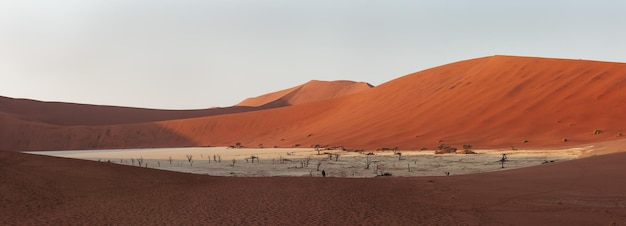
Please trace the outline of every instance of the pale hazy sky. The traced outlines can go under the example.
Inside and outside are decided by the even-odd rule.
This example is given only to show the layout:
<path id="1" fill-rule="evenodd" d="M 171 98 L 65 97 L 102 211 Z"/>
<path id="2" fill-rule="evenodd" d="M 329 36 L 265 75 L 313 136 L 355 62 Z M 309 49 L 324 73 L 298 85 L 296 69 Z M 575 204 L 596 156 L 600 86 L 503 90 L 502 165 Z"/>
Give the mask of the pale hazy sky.
<path id="1" fill-rule="evenodd" d="M 291 0 L 246 1 L 230 0 L 181 1 L 149 0 L 0 0 L 0 96 L 55 101 L 171 109 L 186 109 L 233 105 L 244 99 L 287 88 L 313 80 L 355 80 L 378 85 L 409 73 L 461 60 L 498 54 L 550 57 L 626 62 L 626 1 L 614 0 L 576 1 L 435 0 L 427 1 L 355 0 L 351 1 L 328 0 L 303 1 Z"/>

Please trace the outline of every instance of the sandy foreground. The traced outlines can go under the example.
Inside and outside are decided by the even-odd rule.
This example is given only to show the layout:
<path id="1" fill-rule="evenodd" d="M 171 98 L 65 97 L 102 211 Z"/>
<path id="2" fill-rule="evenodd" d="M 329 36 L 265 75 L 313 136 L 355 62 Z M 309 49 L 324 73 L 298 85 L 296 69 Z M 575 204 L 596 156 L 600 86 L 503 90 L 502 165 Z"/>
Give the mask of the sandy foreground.
<path id="1" fill-rule="evenodd" d="M 489 172 L 520 168 L 575 159 L 592 149 L 592 146 L 553 150 L 474 150 L 479 154 L 434 154 L 433 150 L 421 151 L 401 151 L 401 156 L 391 151 L 377 152 L 370 153 L 348 152 L 337 150 L 322 150 L 318 152 L 311 148 L 274 148 L 252 149 L 247 148 L 237 149 L 221 147 L 138 149 L 34 152 L 28 153 L 70 158 L 82 159 L 128 165 L 144 167 L 172 171 L 221 176 L 270 177 L 276 176 L 321 177 L 323 170 L 328 177 L 341 177 L 364 178 L 387 174 L 404 177 L 419 176 L 435 176 L 456 175 Z M 502 154 L 506 154 L 507 160 L 502 164 Z"/>
<path id="2" fill-rule="evenodd" d="M 605 154 L 595 150 L 591 156 L 569 161 L 561 161 L 513 170 L 463 175 L 412 177 L 347 178 L 327 177 L 219 177 L 162 170 L 104 162 L 0 151 L 0 225 L 626 225 L 626 183 L 622 180 L 626 158 L 623 148 L 621 153 Z M 518 156 L 507 154 L 513 163 Z"/>

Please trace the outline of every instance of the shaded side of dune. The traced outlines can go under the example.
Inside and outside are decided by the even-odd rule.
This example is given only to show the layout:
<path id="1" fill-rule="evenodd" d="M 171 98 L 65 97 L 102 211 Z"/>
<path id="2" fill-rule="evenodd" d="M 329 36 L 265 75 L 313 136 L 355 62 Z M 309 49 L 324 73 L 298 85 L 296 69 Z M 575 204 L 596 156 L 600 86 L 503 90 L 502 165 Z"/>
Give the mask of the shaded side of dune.
<path id="1" fill-rule="evenodd" d="M 105 149 L 140 148 L 173 147 L 181 147 L 196 146 L 195 142 L 185 137 L 180 135 L 168 128 L 163 127 L 157 124 L 148 123 L 144 123 L 139 126 L 134 124 L 103 126 L 61 126 L 35 122 L 25 121 L 0 115 L 0 149 L 16 151 L 53 150 Z"/>
<path id="2" fill-rule="evenodd" d="M 531 168 L 476 175 L 440 177 L 355 179 L 327 178 L 251 178 L 217 177 L 178 173 L 98 162 L 31 155 L 11 152 L 0 152 L 0 225 L 27 224 L 151 225 L 164 224 L 189 225 L 205 224 L 216 225 L 302 224 L 345 225 L 364 224 L 387 225 L 603 225 L 626 223 L 626 183 L 618 179 L 625 168 L 626 154 L 616 154 L 560 163 L 549 164 Z"/>
<path id="3" fill-rule="evenodd" d="M 265 109 L 267 107 L 249 107 L 243 106 L 190 110 L 165 110 L 125 107 L 81 104 L 57 102 L 46 102 L 33 100 L 9 98 L 0 96 L 0 114 L 9 117 L 14 117 L 23 121 L 44 123 L 53 125 L 66 126 L 95 126 L 138 123 L 178 119 L 228 114 L 252 111 Z"/>

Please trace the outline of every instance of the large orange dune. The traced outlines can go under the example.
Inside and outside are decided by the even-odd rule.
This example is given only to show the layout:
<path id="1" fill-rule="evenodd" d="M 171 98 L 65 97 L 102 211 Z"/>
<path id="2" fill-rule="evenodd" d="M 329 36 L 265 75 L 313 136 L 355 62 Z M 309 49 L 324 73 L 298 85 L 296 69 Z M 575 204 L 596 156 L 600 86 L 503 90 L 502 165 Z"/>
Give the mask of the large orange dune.
<path id="1" fill-rule="evenodd" d="M 609 140 L 622 139 L 621 133 L 626 131 L 626 69 L 626 64 L 594 61 L 505 56 L 492 56 L 458 62 L 410 74 L 369 89 L 343 96 L 285 107 L 203 117 L 110 125 L 84 126 L 67 126 L 29 121 L 10 115 L 0 115 L 0 148 L 8 150 L 43 150 L 117 148 L 233 145 L 237 142 L 249 147 L 281 147 L 321 145 L 342 146 L 352 149 L 374 149 L 382 147 L 397 147 L 404 149 L 434 148 L 441 143 L 456 146 L 471 144 L 476 148 L 535 148 L 571 146 Z M 269 98 L 251 105 L 268 103 L 273 98 Z M 598 129 L 600 134 L 592 134 Z"/>
<path id="2" fill-rule="evenodd" d="M 525 225 L 626 225 L 626 183 L 622 180 L 626 153 L 598 156 L 565 162 L 546 164 L 535 167 L 481 174 L 441 177 L 387 178 L 359 179 L 308 177 L 292 178 L 288 177 L 260 178 L 218 177 L 179 173 L 100 162 L 42 156 L 0 151 L 0 225 L 268 225 Z"/>

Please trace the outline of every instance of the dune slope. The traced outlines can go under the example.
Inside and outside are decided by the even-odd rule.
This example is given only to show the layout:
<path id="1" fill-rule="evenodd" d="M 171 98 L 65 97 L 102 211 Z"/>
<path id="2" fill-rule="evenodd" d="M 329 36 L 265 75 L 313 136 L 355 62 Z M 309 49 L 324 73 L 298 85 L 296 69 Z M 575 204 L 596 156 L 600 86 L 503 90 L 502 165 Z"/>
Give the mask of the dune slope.
<path id="1" fill-rule="evenodd" d="M 238 141 L 246 145 L 285 146 L 321 144 L 354 148 L 376 149 L 382 147 L 398 147 L 407 149 L 434 148 L 441 143 L 458 146 L 471 144 L 478 148 L 528 148 L 568 146 L 623 138 L 618 135 L 626 129 L 626 121 L 620 120 L 626 111 L 626 64 L 588 61 L 523 57 L 494 56 L 458 62 L 404 76 L 363 92 L 326 101 L 257 112 L 196 119 L 163 122 L 159 123 L 200 144 L 231 145 Z M 599 134 L 593 134 L 595 129 L 600 130 Z"/>
<path id="2" fill-rule="evenodd" d="M 67 137 L 65 148 L 101 148 L 118 147 L 122 144 L 132 147 L 154 146 L 154 141 L 169 147 L 178 146 L 234 145 L 237 141 L 247 147 L 300 146 L 306 147 L 316 144 L 347 147 L 353 149 L 374 149 L 382 147 L 398 147 L 405 149 L 435 148 L 441 143 L 458 147 L 464 144 L 471 144 L 476 148 L 533 148 L 571 146 L 624 138 L 619 135 L 626 130 L 626 121 L 622 119 L 626 112 L 626 64 L 620 63 L 526 57 L 492 56 L 453 63 L 407 75 L 373 88 L 349 95 L 286 107 L 216 116 L 111 126 L 81 127 L 37 126 L 37 130 L 29 125 L 20 123 L 21 135 L 15 135 L 6 130 L 1 137 L 6 140 L 0 143 L 0 148 L 11 150 L 50 150 L 47 144 L 59 142 L 48 137 L 60 136 Z M 82 142 L 72 138 L 78 135 L 86 137 Z M 6 145 L 10 142 L 21 145 Z M 593 134 L 596 129 L 600 134 Z"/>
<path id="3" fill-rule="evenodd" d="M 337 144 L 373 147 L 381 145 L 407 147 L 434 147 L 439 142 L 456 145 L 473 144 L 478 147 L 536 147 L 572 145 L 610 139 L 618 139 L 617 135 L 626 130 L 626 121 L 620 119 L 626 112 L 626 64 L 588 61 L 523 57 L 493 56 L 454 63 L 408 75 L 378 86 L 370 92 L 344 100 L 325 124 L 333 125 L 333 129 L 323 132 Z M 601 130 L 601 134 L 593 135 L 595 129 Z"/>
<path id="4" fill-rule="evenodd" d="M 189 118 L 236 113 L 264 109 L 253 107 L 234 107 L 188 110 L 165 110 L 97 105 L 79 104 L 59 102 L 47 102 L 25 99 L 19 99 L 4 97 L 0 97 L 0 114 L 9 117 L 14 117 L 23 121 L 38 122 L 54 125 L 67 126 L 88 126 L 109 125 L 137 123 Z"/>

